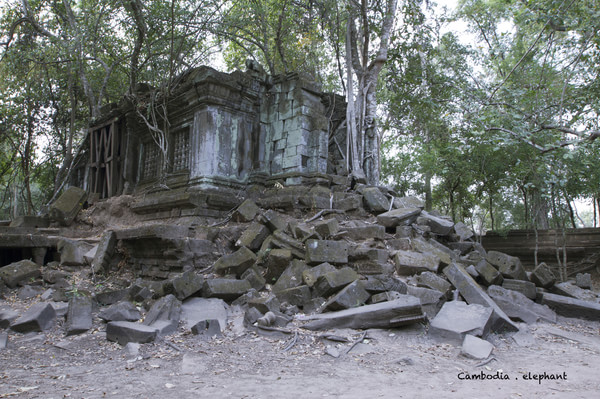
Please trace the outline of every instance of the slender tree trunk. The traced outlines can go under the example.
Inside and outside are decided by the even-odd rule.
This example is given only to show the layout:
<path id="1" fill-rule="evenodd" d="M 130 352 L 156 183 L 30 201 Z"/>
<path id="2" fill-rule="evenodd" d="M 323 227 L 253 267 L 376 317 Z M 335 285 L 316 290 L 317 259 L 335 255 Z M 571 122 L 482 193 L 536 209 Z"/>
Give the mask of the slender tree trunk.
<path id="1" fill-rule="evenodd" d="M 495 228 L 494 211 L 494 209 L 493 198 L 491 192 L 489 195 L 489 208 L 491 224 L 491 228 L 492 232 Z"/>

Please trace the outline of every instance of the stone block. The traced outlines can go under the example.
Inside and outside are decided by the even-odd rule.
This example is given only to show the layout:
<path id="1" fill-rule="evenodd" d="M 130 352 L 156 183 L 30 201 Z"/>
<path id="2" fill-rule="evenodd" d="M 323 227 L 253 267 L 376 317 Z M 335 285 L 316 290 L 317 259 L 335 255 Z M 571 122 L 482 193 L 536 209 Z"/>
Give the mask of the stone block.
<path id="1" fill-rule="evenodd" d="M 264 263 L 265 269 L 266 267 L 265 279 L 270 282 L 276 281 L 280 277 L 283 272 L 289 265 L 292 260 L 292 253 L 290 249 L 273 249 L 268 252 L 268 254 Z"/>
<path id="2" fill-rule="evenodd" d="M 495 331 L 518 331 L 518 328 L 501 309 L 475 281 L 466 271 L 462 266 L 454 263 L 444 269 L 443 273 L 459 292 L 466 301 L 470 304 L 478 304 L 493 309 L 491 328 Z"/>
<path id="3" fill-rule="evenodd" d="M 425 205 L 424 201 L 420 200 L 419 198 L 412 196 L 405 196 L 407 197 L 402 197 L 394 198 L 393 204 L 394 208 L 417 208 L 424 209 Z"/>
<path id="4" fill-rule="evenodd" d="M 222 256 L 214 265 L 214 269 L 217 274 L 234 274 L 239 276 L 255 263 L 257 257 L 252 251 L 245 247 L 241 247 L 240 249 L 230 254 Z"/>
<path id="5" fill-rule="evenodd" d="M 76 296 L 71 298 L 69 302 L 66 321 L 65 330 L 67 336 L 80 334 L 89 330 L 92 326 L 92 300 L 90 297 L 82 296 Z"/>
<path id="6" fill-rule="evenodd" d="M 57 250 L 60 255 L 60 265 L 73 266 L 82 266 L 86 264 L 84 256 L 90 249 L 93 245 L 80 241 L 63 238 L 58 241 L 57 246 Z"/>
<path id="7" fill-rule="evenodd" d="M 344 227 L 343 231 L 346 231 L 346 237 L 356 241 L 362 241 L 370 239 L 376 239 L 381 240 L 385 239 L 385 227 L 377 224 L 367 225 L 351 227 L 350 226 Z"/>
<path id="8" fill-rule="evenodd" d="M 590 273 L 577 273 L 576 278 L 576 284 L 579 288 L 586 289 L 591 289 L 592 286 L 591 275 Z"/>
<path id="9" fill-rule="evenodd" d="M 16 227 L 37 228 L 45 228 L 49 227 L 49 218 L 46 216 L 38 216 L 26 215 L 24 216 L 18 216 L 10 222 L 9 227 Z"/>
<path id="10" fill-rule="evenodd" d="M 432 254 L 424 254 L 419 252 L 398 250 L 393 257 L 397 273 L 400 275 L 412 275 L 424 271 L 430 271 L 436 273 L 439 271 L 440 261 L 439 257 Z"/>
<path id="11" fill-rule="evenodd" d="M 421 214 L 421 208 L 400 208 L 398 209 L 394 209 L 390 211 L 382 213 L 377 216 L 377 220 L 379 224 L 384 226 L 388 228 L 392 228 L 396 227 L 400 225 L 409 225 L 415 222 L 417 217 Z"/>
<path id="12" fill-rule="evenodd" d="M 323 263 L 303 271 L 302 276 L 303 283 L 312 288 L 320 276 L 332 271 L 338 270 L 334 266 L 328 263 Z"/>
<path id="13" fill-rule="evenodd" d="M 460 301 L 452 301 L 445 303 L 430 324 L 429 329 L 429 335 L 438 341 L 451 343 L 457 346 L 461 345 L 464 339 L 467 334 L 473 335 L 485 338 L 491 330 L 493 309 L 477 304 L 470 304 Z"/>
<path id="14" fill-rule="evenodd" d="M 363 287 L 361 280 L 356 280 L 345 287 L 327 301 L 325 308 L 328 310 L 333 311 L 357 307 L 362 305 L 369 299 L 370 295 Z"/>
<path id="15" fill-rule="evenodd" d="M 313 287 L 316 296 L 326 297 L 342 289 L 342 288 L 356 280 L 358 280 L 360 276 L 352 269 L 348 267 L 344 267 L 344 268 L 331 272 L 325 274 L 319 277 Z"/>
<path id="16" fill-rule="evenodd" d="M 317 264 L 326 262 L 334 264 L 344 264 L 348 263 L 348 245 L 346 242 L 326 240 L 308 240 L 306 243 L 306 256 L 305 258 L 308 264 Z"/>
<path id="17" fill-rule="evenodd" d="M 30 308 L 11 324 L 11 329 L 17 332 L 24 333 L 38 331 L 45 331 L 51 328 L 56 318 L 56 312 L 50 303 L 36 303 L 30 307 Z"/>
<path id="18" fill-rule="evenodd" d="M 495 285 L 501 285 L 504 279 L 501 273 L 485 259 L 481 259 L 475 267 L 478 274 L 482 281 L 486 286 Z"/>
<path id="19" fill-rule="evenodd" d="M 398 292 L 394 291 L 385 291 L 387 292 L 383 292 L 376 294 L 372 295 L 369 300 L 369 303 L 373 304 L 400 299 L 403 295 Z"/>
<path id="20" fill-rule="evenodd" d="M 277 296 L 271 293 L 267 296 L 262 296 L 250 299 L 246 302 L 249 308 L 255 308 L 260 311 L 261 314 L 264 314 L 270 311 L 274 312 L 280 310 L 281 303 Z"/>
<path id="21" fill-rule="evenodd" d="M 172 293 L 177 299 L 182 300 L 197 294 L 202 290 L 204 282 L 204 278 L 193 270 L 189 270 L 171 280 L 170 284 L 167 285 L 165 293 Z"/>
<path id="22" fill-rule="evenodd" d="M 453 231 L 454 223 L 447 219 L 433 215 L 430 213 L 422 210 L 420 217 L 424 219 L 426 225 L 430 227 L 432 233 L 443 236 L 449 235 Z"/>
<path id="23" fill-rule="evenodd" d="M 50 219 L 57 222 L 62 225 L 67 226 L 71 224 L 80 210 L 81 210 L 87 199 L 87 192 L 80 188 L 72 186 L 65 190 L 57 200 L 50 206 L 49 213 Z"/>
<path id="24" fill-rule="evenodd" d="M 426 241 L 421 238 L 417 238 L 412 240 L 412 246 L 415 251 L 420 252 L 426 254 L 430 254 L 434 255 L 439 258 L 442 265 L 448 265 L 454 261 L 458 259 L 458 255 L 445 246 L 441 244 L 434 240 L 430 240 Z"/>
<path id="25" fill-rule="evenodd" d="M 465 241 L 473 237 L 474 237 L 474 232 L 467 226 L 463 223 L 459 222 L 454 225 L 454 230 L 455 232 L 459 237 L 461 241 Z"/>
<path id="26" fill-rule="evenodd" d="M 26 282 L 41 276 L 41 269 L 39 265 L 29 260 L 21 260 L 0 268 L 0 277 L 9 288 L 15 288 L 19 283 Z"/>
<path id="27" fill-rule="evenodd" d="M 529 281 L 508 279 L 504 279 L 502 285 L 503 288 L 510 290 L 519 292 L 531 300 L 535 300 L 537 295 L 536 288 L 535 284 Z"/>
<path id="28" fill-rule="evenodd" d="M 17 319 L 19 315 L 17 312 L 10 309 L 0 309 L 0 329 L 7 329 L 13 321 Z"/>
<path id="29" fill-rule="evenodd" d="M 102 235 L 100 242 L 96 251 L 93 259 L 91 263 L 91 270 L 95 273 L 107 272 L 109 268 L 111 260 L 114 254 L 116 247 L 116 233 L 113 231 L 105 231 Z"/>
<path id="30" fill-rule="evenodd" d="M 401 280 L 396 278 L 389 275 L 371 275 L 367 276 L 366 280 L 362 280 L 363 288 L 372 294 L 380 293 L 388 291 L 393 291 L 397 292 L 401 294 L 407 294 L 408 286 Z"/>
<path id="31" fill-rule="evenodd" d="M 270 231 L 266 226 L 260 223 L 256 222 L 252 222 L 249 227 L 245 230 L 237 241 L 236 244 L 237 247 L 246 247 L 251 250 L 254 251 L 258 250 L 269 235 Z"/>
<path id="32" fill-rule="evenodd" d="M 506 314 L 513 320 L 519 320 L 529 324 L 534 323 L 541 319 L 552 323 L 556 322 L 556 313 L 546 306 L 534 302 L 518 291 L 511 291 L 499 286 L 492 285 L 488 288 L 487 293 Z"/>
<path id="33" fill-rule="evenodd" d="M 218 298 L 227 301 L 232 301 L 234 300 L 248 291 L 252 288 L 250 284 L 247 280 L 241 280 L 222 278 L 208 279 L 204 283 L 202 291 L 202 295 L 207 298 Z"/>
<path id="34" fill-rule="evenodd" d="M 237 222 L 249 222 L 254 220 L 255 216 L 260 212 L 260 208 L 250 199 L 246 199 L 242 204 L 240 204 L 236 210 L 232 213 L 232 219 Z"/>
<path id="35" fill-rule="evenodd" d="M 111 305 L 124 300 L 129 296 L 129 289 L 121 289 L 119 290 L 108 290 L 98 293 L 94 295 L 94 299 L 96 303 L 102 306 Z"/>
<path id="36" fill-rule="evenodd" d="M 211 319 L 209 320 L 204 320 L 200 321 L 191 327 L 191 332 L 195 335 L 201 336 L 205 338 L 209 338 L 222 335 L 221 329 L 219 320 Z"/>
<path id="37" fill-rule="evenodd" d="M 501 252 L 495 251 L 489 251 L 486 256 L 486 260 L 491 264 L 496 267 L 505 278 L 528 281 L 527 275 L 518 257 L 514 257 Z"/>
<path id="38" fill-rule="evenodd" d="M 131 302 L 125 301 L 120 302 L 116 303 L 101 311 L 98 315 L 98 317 L 107 322 L 114 321 L 136 321 L 140 319 L 141 315 L 139 311 Z"/>
<path id="39" fill-rule="evenodd" d="M 569 281 L 557 284 L 556 284 L 549 290 L 554 294 L 566 296 L 586 301 L 597 302 L 597 295 L 593 292 L 589 290 L 583 289 Z"/>
<path id="40" fill-rule="evenodd" d="M 338 210 L 349 211 L 363 208 L 362 207 L 363 201 L 363 196 L 361 195 L 350 193 L 339 193 L 334 193 L 334 198 L 333 207 Z"/>
<path id="41" fill-rule="evenodd" d="M 491 354 L 494 348 L 494 347 L 491 343 L 487 341 L 474 336 L 470 334 L 466 334 L 464 338 L 461 349 L 461 354 L 466 357 L 473 359 L 480 360 L 487 359 Z"/>
<path id="42" fill-rule="evenodd" d="M 395 232 L 395 237 L 399 239 L 405 239 L 411 240 L 414 236 L 413 226 L 397 226 Z"/>
<path id="43" fill-rule="evenodd" d="M 302 241 L 306 241 L 308 239 L 317 239 L 318 237 L 315 231 L 313 226 L 309 226 L 308 224 L 304 223 L 290 222 L 290 228 L 295 238 L 296 238 Z"/>
<path id="44" fill-rule="evenodd" d="M 280 230 L 285 231 L 288 225 L 284 218 L 277 212 L 271 209 L 265 211 L 261 216 L 260 221 L 265 225 L 272 231 Z"/>
<path id="45" fill-rule="evenodd" d="M 227 304 L 223 300 L 216 298 L 190 298 L 183 302 L 182 307 L 181 319 L 185 327 L 189 329 L 200 321 L 214 319 L 218 320 L 222 331 L 226 328 L 227 324 L 229 308 Z"/>
<path id="46" fill-rule="evenodd" d="M 352 328 L 357 329 L 380 328 L 394 328 L 424 321 L 425 317 L 420 306 L 419 299 L 405 294 L 401 299 L 374 304 L 322 314 L 309 315 L 304 319 L 309 321 L 301 327 L 311 330 L 322 330 L 338 328 Z"/>
<path id="47" fill-rule="evenodd" d="M 158 335 L 158 331 L 156 328 L 137 323 L 126 321 L 112 321 L 107 324 L 106 332 L 106 336 L 109 341 L 117 342 L 123 346 L 130 342 L 139 343 L 148 343 L 154 341 Z"/>
<path id="48" fill-rule="evenodd" d="M 241 278 L 247 280 L 250 284 L 252 288 L 258 291 L 265 287 L 266 281 L 265 279 L 258 270 L 255 266 L 248 268 L 242 275 Z"/>
<path id="49" fill-rule="evenodd" d="M 452 289 L 452 285 L 446 280 L 438 275 L 431 272 L 422 272 L 416 279 L 417 286 L 436 290 L 447 296 L 449 295 Z"/>
<path id="50" fill-rule="evenodd" d="M 25 285 L 18 290 L 17 297 L 22 300 L 25 300 L 33 298 L 39 296 L 43 294 L 45 290 L 42 286 L 37 286 Z"/>
<path id="51" fill-rule="evenodd" d="M 378 214 L 389 211 L 390 205 L 389 201 L 381 191 L 376 187 L 368 187 L 363 189 L 362 193 L 364 202 L 366 208 L 373 213 Z"/>
<path id="52" fill-rule="evenodd" d="M 276 230 L 271 237 L 270 246 L 274 248 L 289 249 L 294 257 L 300 259 L 304 259 L 306 250 L 303 243 L 297 240 L 285 233 L 281 230 Z M 263 250 L 264 245 L 260 248 Z"/>
<path id="53" fill-rule="evenodd" d="M 173 295 L 170 294 L 157 300 L 152 306 L 146 315 L 143 322 L 144 325 L 153 326 L 158 327 L 154 324 L 158 321 L 172 321 L 177 326 L 181 317 L 182 307 L 182 302 Z"/>
<path id="54" fill-rule="evenodd" d="M 299 286 L 290 288 L 282 290 L 276 292 L 277 299 L 282 303 L 286 303 L 300 307 L 304 307 L 311 299 L 311 295 L 310 288 L 306 285 L 301 285 Z"/>
<path id="55" fill-rule="evenodd" d="M 550 293 L 544 293 L 542 297 L 542 303 L 548 306 L 558 314 L 567 317 L 580 318 L 595 321 L 600 321 L 600 304 Z"/>
<path id="56" fill-rule="evenodd" d="M 319 234 L 322 239 L 327 239 L 336 234 L 339 230 L 339 225 L 337 219 L 332 218 L 325 220 L 316 222 L 313 224 L 315 231 Z"/>
<path id="57" fill-rule="evenodd" d="M 286 289 L 296 287 L 303 284 L 303 272 L 309 269 L 305 262 L 298 260 L 293 260 L 290 264 L 284 271 L 279 278 L 272 288 L 274 292 L 280 291 Z"/>

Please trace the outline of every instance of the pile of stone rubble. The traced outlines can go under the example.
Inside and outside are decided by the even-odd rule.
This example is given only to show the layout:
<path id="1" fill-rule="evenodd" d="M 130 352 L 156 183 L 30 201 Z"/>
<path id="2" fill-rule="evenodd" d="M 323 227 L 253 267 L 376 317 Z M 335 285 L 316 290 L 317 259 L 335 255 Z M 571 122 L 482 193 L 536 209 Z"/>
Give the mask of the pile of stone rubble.
<path id="1" fill-rule="evenodd" d="M 600 306 L 597 295 L 591 292 L 590 275 L 578 275 L 575 282 L 557 282 L 550 268 L 542 263 L 528 274 L 517 258 L 495 251 L 486 252 L 466 225 L 423 210 L 423 203 L 415 197 L 397 198 L 379 187 L 361 186 L 334 201 L 334 193 L 321 187 L 305 204 L 324 202 L 312 209 L 276 211 L 277 205 L 288 202 L 282 195 L 244 200 L 224 222 L 207 227 L 155 223 L 136 227 L 104 231 L 99 240 L 58 237 L 56 247 L 60 259 L 43 264 L 28 260 L 21 260 L 0 268 L 0 292 L 4 297 L 39 298 L 24 313 L 11 308 L 5 300 L 0 301 L 0 328 L 19 333 L 48 330 L 60 319 L 66 335 L 86 333 L 96 317 L 106 322 L 106 338 L 121 343 L 148 342 L 182 329 L 206 337 L 217 335 L 226 330 L 228 309 L 233 305 L 243 310 L 246 328 L 281 331 L 292 326 L 313 330 L 341 328 L 394 328 L 413 323 L 429 323 L 428 333 L 434 338 L 459 345 L 464 343 L 466 352 L 475 350 L 475 357 L 486 358 L 492 346 L 483 340 L 491 332 L 508 333 L 520 330 L 518 322 L 556 321 L 556 315 L 600 321 Z M 125 272 L 134 273 L 133 281 L 123 281 L 108 288 L 95 283 Z M 78 213 L 82 200 L 78 198 L 62 214 Z M 79 284 L 72 276 L 79 271 L 88 285 Z M 0 333 L 0 344 L 7 346 L 8 332 Z"/>

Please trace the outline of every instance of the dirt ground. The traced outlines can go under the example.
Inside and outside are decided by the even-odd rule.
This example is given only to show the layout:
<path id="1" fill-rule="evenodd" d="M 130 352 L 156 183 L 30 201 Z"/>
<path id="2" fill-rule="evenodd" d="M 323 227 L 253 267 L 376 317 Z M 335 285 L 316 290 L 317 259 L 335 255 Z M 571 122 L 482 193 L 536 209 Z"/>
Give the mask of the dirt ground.
<path id="1" fill-rule="evenodd" d="M 157 342 L 141 345 L 138 355 L 130 355 L 124 347 L 106 340 L 104 323 L 96 318 L 93 330 L 82 335 L 65 337 L 60 321 L 48 332 L 25 335 L 9 332 L 8 347 L 0 350 L 0 398 L 153 398 L 162 396 L 168 398 L 368 398 L 587 398 L 596 397 L 600 387 L 597 371 L 600 367 L 600 323 L 560 317 L 557 324 L 540 323 L 532 325 L 521 324 L 522 330 L 517 336 L 493 335 L 488 339 L 496 346 L 488 362 L 460 356 L 460 347 L 436 343 L 427 336 L 426 326 L 419 324 L 396 330 L 368 330 L 362 342 L 364 332 L 346 329 L 330 332 L 349 341 L 338 342 L 320 337 L 325 333 L 302 330 L 297 320 L 288 328 L 291 334 L 267 335 L 243 328 L 241 314 L 234 312 L 223 336 L 203 340 L 182 330 Z M 27 307 L 29 303 L 7 298 L 0 306 Z M 564 376 L 564 380 L 533 380 L 534 375 Z M 463 379 L 474 375 L 507 379 Z M 336 359 L 326 352 L 340 355 Z"/>

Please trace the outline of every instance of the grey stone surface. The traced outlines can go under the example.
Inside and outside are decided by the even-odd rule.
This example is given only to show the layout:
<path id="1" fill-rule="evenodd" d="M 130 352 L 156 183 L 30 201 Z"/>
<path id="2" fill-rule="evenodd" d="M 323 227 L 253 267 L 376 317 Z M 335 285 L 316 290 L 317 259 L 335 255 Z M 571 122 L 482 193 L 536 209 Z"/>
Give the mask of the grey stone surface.
<path id="1" fill-rule="evenodd" d="M 257 258 L 255 254 L 252 251 L 245 247 L 241 247 L 240 249 L 230 254 L 222 256 L 214 265 L 214 269 L 216 273 L 227 274 L 234 274 L 239 276 L 255 263 Z"/>
<path id="2" fill-rule="evenodd" d="M 93 259 L 91 263 L 91 270 L 95 273 L 107 272 L 109 268 L 111 260 L 114 254 L 116 247 L 116 233 L 110 230 L 104 232 L 99 243 Z"/>
<path id="3" fill-rule="evenodd" d="M 307 316 L 305 319 L 309 321 L 301 327 L 310 330 L 318 330 L 338 328 L 353 328 L 357 329 L 380 328 L 392 328 L 424 321 L 424 316 L 420 304 L 419 299 L 405 294 L 401 299 L 363 306 L 339 311 Z"/>
<path id="4" fill-rule="evenodd" d="M 577 286 L 583 289 L 590 289 L 592 286 L 591 274 L 589 273 L 577 273 L 576 278 L 576 282 L 575 282 Z"/>
<path id="5" fill-rule="evenodd" d="M 66 320 L 65 331 L 67 336 L 80 334 L 89 330 L 92 326 L 92 298 L 85 296 L 76 296 L 71 298 L 69 302 Z"/>
<path id="6" fill-rule="evenodd" d="M 562 295 L 586 301 L 597 302 L 597 295 L 593 292 L 589 290 L 583 289 L 569 281 L 556 284 L 550 289 L 551 292 L 558 295 Z"/>
<path id="7" fill-rule="evenodd" d="M 479 304 L 493 309 L 492 322 L 492 329 L 495 331 L 518 331 L 518 328 L 501 309 L 464 269 L 462 266 L 453 263 L 445 268 L 443 272 L 449 280 L 469 304 Z"/>
<path id="8" fill-rule="evenodd" d="M 394 203 L 394 208 L 417 208 L 424 209 L 425 205 L 424 201 L 423 201 L 418 198 L 414 196 L 404 196 L 406 197 L 402 197 L 394 198 L 393 205 Z"/>
<path id="9" fill-rule="evenodd" d="M 60 255 L 60 264 L 68 266 L 82 266 L 86 264 L 84 256 L 92 247 L 92 245 L 80 240 L 74 240 L 65 238 L 61 238 L 57 244 L 57 250 Z"/>
<path id="10" fill-rule="evenodd" d="M 5 349 L 8 345 L 8 334 L 3 332 L 1 333 L 0 334 L 0 350 L 3 349 Z"/>
<path id="11" fill-rule="evenodd" d="M 167 293 L 172 293 L 177 299 L 182 300 L 199 293 L 202 289 L 204 285 L 204 278 L 193 270 L 189 270 L 171 280 L 170 284 L 166 288 Z"/>
<path id="12" fill-rule="evenodd" d="M 453 231 L 454 224 L 453 222 L 444 218 L 433 215 L 430 213 L 423 210 L 419 216 L 425 220 L 426 225 L 430 227 L 432 233 L 444 236 L 449 234 Z"/>
<path id="13" fill-rule="evenodd" d="M 419 298 L 423 311 L 426 313 L 428 318 L 431 319 L 437 314 L 445 302 L 446 301 L 445 297 L 441 292 L 427 288 L 421 287 L 415 287 L 409 285 L 407 289 L 407 294 Z"/>
<path id="14" fill-rule="evenodd" d="M 277 212 L 271 209 L 265 211 L 261 216 L 261 220 L 271 231 L 275 232 L 276 230 L 280 230 L 285 231 L 288 225 L 284 218 Z"/>
<path id="15" fill-rule="evenodd" d="M 407 294 L 407 287 L 406 283 L 399 279 L 389 275 L 371 275 L 367 276 L 366 280 L 362 280 L 364 288 L 370 293 L 379 293 L 389 291 L 395 291 L 401 294 Z"/>
<path id="16" fill-rule="evenodd" d="M 440 261 L 439 257 L 432 254 L 427 254 L 411 251 L 406 251 L 398 250 L 394 256 L 394 260 L 396 271 L 399 275 L 412 275 L 424 271 L 430 271 L 436 273 L 439 271 Z"/>
<path id="17" fill-rule="evenodd" d="M 228 319 L 229 307 L 223 300 L 215 298 L 190 298 L 183 302 L 182 307 L 181 319 L 187 329 L 190 329 L 200 321 L 214 319 L 218 320 L 222 331 L 226 328 Z"/>
<path id="18" fill-rule="evenodd" d="M 290 249 L 283 249 L 277 248 L 269 251 L 264 262 L 264 266 L 266 269 L 265 278 L 268 282 L 272 282 L 277 280 L 289 265 L 292 260 L 293 256 Z"/>
<path id="19" fill-rule="evenodd" d="M 0 268 L 0 277 L 9 288 L 13 288 L 22 282 L 27 282 L 40 276 L 41 276 L 41 269 L 39 265 L 29 260 L 21 260 Z"/>
<path id="20" fill-rule="evenodd" d="M 107 305 L 111 305 L 124 300 L 129 296 L 129 289 L 119 289 L 117 290 L 108 290 L 95 294 L 94 298 L 97 303 L 102 306 Z"/>
<path id="21" fill-rule="evenodd" d="M 558 314 L 567 317 L 579 318 L 596 321 L 600 321 L 600 304 L 559 295 L 548 293 L 544 293 L 542 297 L 542 304 L 548 305 L 552 309 Z"/>
<path id="22" fill-rule="evenodd" d="M 260 209 L 251 199 L 247 199 L 232 213 L 232 219 L 237 222 L 251 222 L 260 211 Z"/>
<path id="23" fill-rule="evenodd" d="M 306 263 L 300 260 L 293 260 L 290 264 L 281 275 L 277 281 L 272 288 L 273 292 L 275 292 L 290 288 L 296 287 L 303 284 L 303 272 L 309 269 Z"/>
<path id="24" fill-rule="evenodd" d="M 151 326 L 155 324 L 157 321 L 164 320 L 175 322 L 176 327 L 181 317 L 182 306 L 182 302 L 173 295 L 171 294 L 161 298 L 154 303 L 144 318 L 143 324 Z"/>
<path id="25" fill-rule="evenodd" d="M 385 227 L 381 225 L 377 224 L 359 224 L 358 223 L 351 225 L 347 226 L 343 226 L 342 230 L 347 232 L 345 236 L 353 240 L 360 241 L 370 239 L 376 239 L 383 240 L 385 237 Z"/>
<path id="26" fill-rule="evenodd" d="M 325 274 L 319 277 L 313 287 L 314 292 L 316 296 L 326 297 L 342 289 L 342 288 L 356 280 L 358 280 L 360 276 L 352 269 L 348 267 L 344 267 L 344 268 L 331 272 Z"/>
<path id="27" fill-rule="evenodd" d="M 410 208 L 404 208 L 394 209 L 387 212 L 382 213 L 377 216 L 377 220 L 379 224 L 389 228 L 392 228 L 401 225 L 401 224 L 408 225 L 412 224 L 421 213 L 421 209 L 412 207 Z"/>
<path id="28" fill-rule="evenodd" d="M 98 315 L 101 319 L 107 322 L 114 321 L 136 321 L 140 319 L 141 315 L 139 311 L 131 302 L 127 301 L 122 301 L 111 305 L 107 308 L 102 310 Z"/>
<path id="29" fill-rule="evenodd" d="M 17 295 L 18 299 L 25 300 L 30 299 L 43 294 L 45 290 L 43 286 L 37 286 L 25 285 L 19 289 Z"/>
<path id="30" fill-rule="evenodd" d="M 346 264 L 348 261 L 348 254 L 349 248 L 347 242 L 327 240 L 308 240 L 306 244 L 306 262 L 309 264 L 318 264 L 326 262 L 334 264 Z"/>
<path id="31" fill-rule="evenodd" d="M 50 206 L 49 213 L 50 219 L 55 221 L 63 225 L 67 226 L 71 224 L 75 218 L 77 214 L 82 208 L 87 199 L 87 192 L 80 188 L 72 186 L 63 192 L 59 198 Z"/>
<path id="32" fill-rule="evenodd" d="M 494 348 L 494 346 L 489 342 L 469 334 L 466 334 L 462 344 L 461 350 L 461 354 L 466 357 L 479 360 L 487 359 L 491 354 Z"/>
<path id="33" fill-rule="evenodd" d="M 282 303 L 287 302 L 288 304 L 303 307 L 311 300 L 311 295 L 310 288 L 306 285 L 301 285 L 299 286 L 290 288 L 277 291 L 276 294 L 278 300 Z"/>
<path id="34" fill-rule="evenodd" d="M 248 281 L 253 289 L 260 290 L 265 287 L 266 281 L 265 279 L 255 266 L 248 268 L 242 275 L 241 278 Z"/>
<path id="35" fill-rule="evenodd" d="M 461 241 L 465 241 L 473 237 L 474 237 L 474 232 L 467 226 L 463 223 L 459 222 L 454 225 L 454 230 L 455 232 L 459 237 Z"/>
<path id="36" fill-rule="evenodd" d="M 302 280 L 307 286 L 312 288 L 320 276 L 321 276 L 329 272 L 332 272 L 336 270 L 334 266 L 328 263 L 323 263 L 316 266 L 307 269 L 302 272 Z"/>
<path id="37" fill-rule="evenodd" d="M 30 307 L 30 308 L 11 324 L 10 328 L 17 332 L 25 333 L 35 331 L 45 331 L 51 328 L 56 318 L 56 312 L 50 303 L 36 303 Z"/>
<path id="38" fill-rule="evenodd" d="M 271 293 L 267 296 L 262 296 L 250 299 L 247 302 L 249 308 L 255 308 L 261 312 L 262 315 L 270 311 L 279 311 L 280 309 L 281 303 L 277 296 Z"/>
<path id="39" fill-rule="evenodd" d="M 506 278 L 529 281 L 527 275 L 521 263 L 519 258 L 512 256 L 506 254 L 501 252 L 495 251 L 488 251 L 486 256 L 486 260 L 500 271 L 501 274 Z"/>
<path id="40" fill-rule="evenodd" d="M 123 346 L 130 342 L 139 343 L 146 343 L 154 341 L 158 334 L 158 329 L 156 328 L 137 323 L 126 321 L 112 321 L 107 324 L 106 332 L 106 336 L 109 341 L 117 342 Z"/>
<path id="41" fill-rule="evenodd" d="M 451 292 L 452 286 L 449 282 L 442 277 L 437 274 L 430 272 L 423 272 L 416 277 L 417 286 L 422 287 L 433 289 L 441 292 L 442 294 L 447 295 Z"/>
<path id="42" fill-rule="evenodd" d="M 485 338 L 490 331 L 493 311 L 491 308 L 477 304 L 470 304 L 460 301 L 452 301 L 445 303 L 430 324 L 429 331 L 430 336 L 439 341 L 452 343 L 458 346 L 463 342 L 465 336 L 469 334 Z"/>
<path id="43" fill-rule="evenodd" d="M 369 299 L 370 295 L 363 287 L 361 280 L 356 280 L 345 287 L 326 302 L 325 309 L 332 311 L 353 308 L 364 304 Z"/>
<path id="44" fill-rule="evenodd" d="M 222 334 L 219 320 L 213 319 L 206 320 L 202 320 L 197 323 L 191 327 L 191 331 L 194 335 L 198 335 L 202 337 L 208 338 L 216 336 L 221 336 Z"/>
<path id="45" fill-rule="evenodd" d="M 510 318 L 514 320 L 519 320 L 531 324 L 536 322 L 540 319 L 552 323 L 556 322 L 556 314 L 547 306 L 536 303 L 519 292 L 508 290 L 502 287 L 493 285 L 488 288 L 487 293 Z"/>
<path id="46" fill-rule="evenodd" d="M 374 187 L 366 187 L 362 192 L 364 202 L 367 209 L 376 214 L 377 214 L 389 211 L 390 205 L 389 201 L 379 189 L 380 188 Z"/>
<path id="47" fill-rule="evenodd" d="M 219 298 L 228 301 L 232 301 L 244 294 L 252 288 L 250 284 L 247 280 L 242 280 L 223 278 L 216 278 L 214 279 L 209 279 L 204 282 L 202 290 L 202 296 L 209 298 Z"/>
<path id="48" fill-rule="evenodd" d="M 528 298 L 534 300 L 536 299 L 536 288 L 535 284 L 529 281 L 508 279 L 504 279 L 502 285 L 503 288 L 510 290 L 519 292 Z"/>
<path id="49" fill-rule="evenodd" d="M 0 327 L 1 329 L 5 329 L 9 327 L 12 322 L 18 318 L 19 314 L 15 311 L 11 309 L 0 309 Z"/>
<path id="50" fill-rule="evenodd" d="M 492 265 L 485 259 L 481 259 L 475 267 L 483 283 L 488 286 L 493 285 L 501 285 L 504 279 L 501 273 Z"/>
<path id="51" fill-rule="evenodd" d="M 339 230 L 339 224 L 336 218 L 331 218 L 322 221 L 318 221 L 313 224 L 315 230 L 319 235 L 323 239 L 327 239 L 336 234 Z"/>
<path id="52" fill-rule="evenodd" d="M 382 292 L 377 294 L 373 294 L 369 299 L 369 303 L 374 304 L 383 302 L 388 301 L 392 301 L 397 299 L 401 299 L 403 294 L 398 293 L 400 292 L 392 291 L 385 291 L 387 292 Z"/>
<path id="53" fill-rule="evenodd" d="M 237 247 L 246 247 L 251 250 L 255 251 L 259 249 L 262 245 L 264 241 L 270 234 L 270 230 L 264 225 L 260 223 L 256 222 L 252 222 L 249 227 L 245 230 L 237 241 L 236 244 Z"/>

